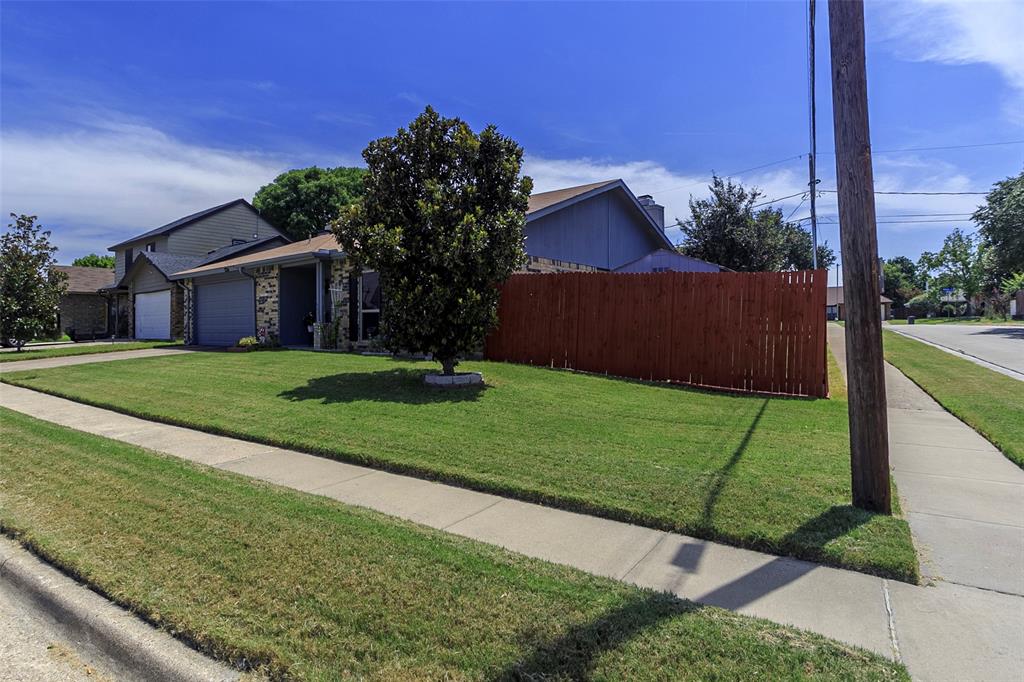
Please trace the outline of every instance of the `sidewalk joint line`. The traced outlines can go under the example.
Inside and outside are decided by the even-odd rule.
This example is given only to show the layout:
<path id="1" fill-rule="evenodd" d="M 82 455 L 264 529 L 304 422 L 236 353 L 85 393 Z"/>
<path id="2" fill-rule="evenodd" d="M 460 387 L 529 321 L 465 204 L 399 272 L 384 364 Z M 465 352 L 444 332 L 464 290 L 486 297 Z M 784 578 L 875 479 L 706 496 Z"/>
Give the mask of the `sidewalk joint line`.
<path id="1" fill-rule="evenodd" d="M 988 521 L 956 516 L 934 512 L 918 511 L 907 509 L 906 514 L 913 514 L 934 516 L 981 524 L 993 525 L 1021 530 L 1024 527 L 1006 523 L 994 521 Z"/>
<path id="2" fill-rule="evenodd" d="M 991 479 L 960 475 L 940 474 L 904 468 L 895 465 L 892 469 L 908 474 L 923 476 L 934 477 L 958 480 L 965 480 L 1003 485 L 1018 486 L 1024 486 L 1024 482 L 1006 481 L 1000 481 Z"/>
<path id="3" fill-rule="evenodd" d="M 374 470 L 370 470 L 368 471 L 349 478 L 346 478 L 307 490 L 306 492 L 314 493 L 316 492 L 332 486 L 350 482 L 370 475 L 378 472 Z"/>
<path id="4" fill-rule="evenodd" d="M 501 502 L 506 501 L 506 498 L 499 498 L 499 499 L 478 510 L 471 513 L 441 528 L 442 531 L 446 531 L 454 526 L 475 516 L 493 507 Z"/>
<path id="5" fill-rule="evenodd" d="M 903 663 L 899 647 L 892 605 L 888 589 L 888 579 L 882 579 L 882 589 L 887 616 L 890 639 L 895 661 L 902 664 Z"/>
<path id="6" fill-rule="evenodd" d="M 642 555 L 625 573 L 618 577 L 618 580 L 624 581 L 628 575 L 660 545 L 669 534 L 661 530 L 660 536 L 647 552 Z"/>
<path id="7" fill-rule="evenodd" d="M 996 594 L 1024 599 L 1024 594 L 1020 593 L 1010 592 L 995 588 L 984 587 L 942 578 L 941 582 L 971 589 L 975 589 Z"/>

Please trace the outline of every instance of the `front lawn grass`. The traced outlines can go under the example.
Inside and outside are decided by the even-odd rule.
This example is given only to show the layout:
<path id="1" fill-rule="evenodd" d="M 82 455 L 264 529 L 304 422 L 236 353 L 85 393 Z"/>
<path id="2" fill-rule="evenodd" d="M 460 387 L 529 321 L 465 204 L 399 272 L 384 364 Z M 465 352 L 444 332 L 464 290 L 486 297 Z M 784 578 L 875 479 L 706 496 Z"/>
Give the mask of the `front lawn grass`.
<path id="1" fill-rule="evenodd" d="M 915 582 L 918 566 L 905 520 L 859 510 L 851 506 L 846 402 L 721 393 L 501 363 L 467 362 L 462 369 L 483 371 L 486 387 L 448 391 L 423 386 L 422 376 L 434 364 L 355 355 L 289 351 L 245 354 L 202 353 L 5 374 L 4 381 L 152 419 L 306 451 L 578 511 Z"/>
<path id="2" fill-rule="evenodd" d="M 0 363 L 70 356 L 167 347 L 181 345 L 181 342 L 156 341 L 143 342 L 105 343 L 91 343 L 87 345 L 62 347 L 58 348 L 31 348 L 26 346 L 20 351 L 13 351 L 0 353 Z"/>
<path id="3" fill-rule="evenodd" d="M 367 511 L 146 452 L 136 447 L 0 410 L 0 529 L 101 593 L 213 656 L 284 679 L 671 679 L 675 680 L 756 679 L 910 680 L 904 667 L 876 655 L 805 632 L 621 584 Z"/>
<path id="4" fill-rule="evenodd" d="M 1024 469 L 1024 383 L 929 345 L 890 331 L 883 331 L 885 358 L 948 410 L 988 439 L 1012 461 Z"/>

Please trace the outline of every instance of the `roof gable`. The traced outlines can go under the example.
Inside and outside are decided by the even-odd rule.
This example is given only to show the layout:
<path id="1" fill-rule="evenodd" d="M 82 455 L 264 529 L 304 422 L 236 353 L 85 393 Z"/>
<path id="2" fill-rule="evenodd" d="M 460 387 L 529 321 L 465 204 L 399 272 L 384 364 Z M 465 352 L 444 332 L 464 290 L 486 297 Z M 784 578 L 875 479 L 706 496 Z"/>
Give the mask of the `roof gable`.
<path id="1" fill-rule="evenodd" d="M 527 212 L 527 223 L 603 193 L 616 191 L 621 192 L 643 223 L 655 236 L 656 240 L 670 249 L 675 248 L 663 230 L 643 207 L 622 179 L 615 179 L 567 188 L 531 195 Z"/>
<path id="2" fill-rule="evenodd" d="M 168 234 L 179 229 L 238 205 L 242 205 L 251 210 L 254 214 L 259 215 L 258 211 L 244 198 L 239 198 L 226 203 L 203 210 L 178 219 L 108 247 L 108 250 L 114 250 L 128 245 L 137 242 Z M 274 230 L 280 234 L 280 230 L 271 225 Z"/>

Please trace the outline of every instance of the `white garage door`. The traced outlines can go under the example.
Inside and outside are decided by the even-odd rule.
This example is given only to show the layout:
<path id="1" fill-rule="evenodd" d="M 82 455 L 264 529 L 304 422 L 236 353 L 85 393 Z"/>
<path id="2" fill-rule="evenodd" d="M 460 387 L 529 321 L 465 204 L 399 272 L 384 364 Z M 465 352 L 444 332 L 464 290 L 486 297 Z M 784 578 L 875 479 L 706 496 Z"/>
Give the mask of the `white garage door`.
<path id="1" fill-rule="evenodd" d="M 135 339 L 170 339 L 170 290 L 138 294 L 135 297 Z"/>

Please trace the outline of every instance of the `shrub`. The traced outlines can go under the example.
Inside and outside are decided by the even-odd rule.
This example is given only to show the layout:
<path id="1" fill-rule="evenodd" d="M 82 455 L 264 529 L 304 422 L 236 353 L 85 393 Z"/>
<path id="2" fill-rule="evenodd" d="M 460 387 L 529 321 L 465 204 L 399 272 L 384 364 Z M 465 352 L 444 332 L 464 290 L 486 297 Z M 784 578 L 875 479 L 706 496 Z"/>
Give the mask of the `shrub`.
<path id="1" fill-rule="evenodd" d="M 240 339 L 237 343 L 237 347 L 250 348 L 248 347 L 256 348 L 259 344 L 258 339 L 254 336 L 248 336 Z"/>

